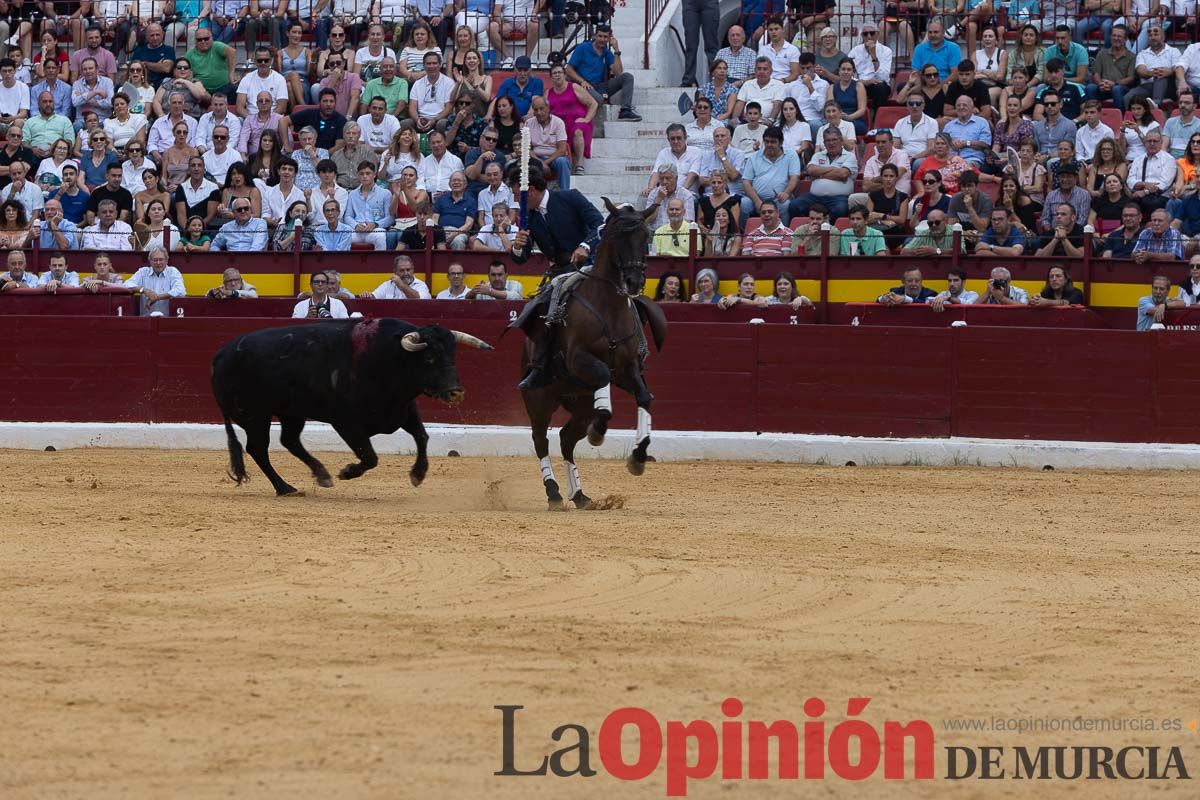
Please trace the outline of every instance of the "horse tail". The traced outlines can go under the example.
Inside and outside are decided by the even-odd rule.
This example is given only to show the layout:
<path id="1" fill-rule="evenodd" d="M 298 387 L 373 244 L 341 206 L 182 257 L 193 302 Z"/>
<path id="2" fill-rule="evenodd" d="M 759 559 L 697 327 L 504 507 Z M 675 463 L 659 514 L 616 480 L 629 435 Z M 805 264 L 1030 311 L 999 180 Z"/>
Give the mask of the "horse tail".
<path id="1" fill-rule="evenodd" d="M 224 424 L 227 435 L 227 444 L 230 456 L 230 463 L 229 476 L 239 486 L 248 480 L 244 459 L 244 451 L 228 416 L 224 416 Z"/>

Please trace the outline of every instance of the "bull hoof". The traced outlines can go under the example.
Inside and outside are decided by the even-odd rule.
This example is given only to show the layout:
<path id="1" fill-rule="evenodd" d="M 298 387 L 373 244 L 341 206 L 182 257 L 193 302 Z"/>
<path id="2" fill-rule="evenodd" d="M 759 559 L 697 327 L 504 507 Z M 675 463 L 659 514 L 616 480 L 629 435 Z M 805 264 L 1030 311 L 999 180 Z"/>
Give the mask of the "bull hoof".
<path id="1" fill-rule="evenodd" d="M 590 510 L 594 508 L 594 504 L 592 500 L 580 490 L 571 499 L 571 501 L 575 506 L 578 509 Z"/>
<path id="2" fill-rule="evenodd" d="M 323 475 L 317 476 L 317 485 L 323 488 L 329 488 L 333 487 L 334 483 L 332 479 L 327 473 Z"/>
<path id="3" fill-rule="evenodd" d="M 289 486 L 284 489 L 277 491 L 277 497 L 281 498 L 288 497 L 305 497 L 305 492 Z"/>
<path id="4" fill-rule="evenodd" d="M 632 456 L 627 461 L 627 468 L 630 473 L 635 476 L 640 476 L 644 474 L 645 468 L 645 462 L 638 460 Z"/>

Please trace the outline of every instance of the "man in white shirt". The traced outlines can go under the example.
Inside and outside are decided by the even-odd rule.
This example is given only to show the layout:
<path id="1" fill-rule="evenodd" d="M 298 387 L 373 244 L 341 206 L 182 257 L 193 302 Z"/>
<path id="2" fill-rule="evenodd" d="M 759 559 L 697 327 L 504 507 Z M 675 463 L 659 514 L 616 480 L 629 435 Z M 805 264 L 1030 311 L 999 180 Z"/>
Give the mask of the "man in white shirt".
<path id="1" fill-rule="evenodd" d="M 425 53 L 423 62 L 426 74 L 411 84 L 409 92 L 408 117 L 402 124 L 415 126 L 419 132 L 428 133 L 436 127 L 445 128 L 446 122 L 452 111 L 452 95 L 456 82 L 441 72 L 442 62 L 441 56 L 436 52 Z"/>
<path id="2" fill-rule="evenodd" d="M 117 203 L 106 198 L 99 203 L 95 225 L 84 228 L 81 249 L 87 250 L 130 251 L 134 249 L 129 237 L 133 232 L 129 224 L 117 218 Z"/>
<path id="3" fill-rule="evenodd" d="M 645 209 L 657 203 L 658 207 L 655 218 L 647 221 L 647 225 L 652 228 L 660 227 L 668 222 L 667 209 L 668 202 L 672 199 L 679 199 L 684 203 L 685 211 L 685 218 L 692 222 L 695 218 L 694 208 L 695 204 L 693 194 L 681 185 L 676 167 L 672 164 L 665 164 L 658 172 L 659 181 L 657 185 L 645 198 Z"/>
<path id="4" fill-rule="evenodd" d="M 503 173 L 498 162 L 490 162 L 485 169 L 483 176 L 487 185 L 476 195 L 477 219 L 480 228 L 493 222 L 492 216 L 494 205 L 503 203 L 514 204 L 514 196 L 511 190 L 503 181 Z"/>
<path id="5" fill-rule="evenodd" d="M 284 219 L 288 208 L 295 202 L 308 202 L 305 193 L 294 184 L 298 168 L 297 162 L 288 155 L 280 159 L 278 169 L 279 183 L 275 186 L 267 186 L 262 193 L 262 217 L 269 226 L 274 226 Z"/>
<path id="6" fill-rule="evenodd" d="M 239 141 L 241 131 L 242 119 L 228 111 L 228 99 L 224 94 L 218 93 L 211 96 L 210 110 L 202 115 L 198 122 L 195 134 L 195 146 L 203 153 L 214 147 L 212 135 L 216 127 L 223 126 L 228 129 L 231 143 Z"/>
<path id="7" fill-rule="evenodd" d="M 1149 23 L 1148 47 L 1139 51 L 1135 63 L 1135 71 L 1141 82 L 1139 86 L 1126 94 L 1126 107 L 1135 97 L 1152 98 L 1156 105 L 1160 105 L 1164 99 L 1175 99 L 1178 89 L 1185 85 L 1186 81 L 1179 51 L 1174 47 L 1166 46 L 1164 33 L 1161 23 L 1156 20 Z"/>
<path id="8" fill-rule="evenodd" d="M 386 300 L 423 299 L 433 299 L 428 287 L 422 280 L 415 277 L 415 269 L 412 259 L 406 255 L 397 255 L 394 260 L 393 274 L 373 292 L 364 293 L 359 297 Z"/>
<path id="9" fill-rule="evenodd" d="M 772 66 L 771 78 L 787 83 L 796 80 L 799 74 L 799 61 L 800 51 L 796 46 L 786 40 L 782 20 L 778 18 L 772 18 L 767 24 L 766 40 L 761 43 L 758 50 L 759 56 L 768 58 Z"/>
<path id="10" fill-rule="evenodd" d="M 501 251 L 511 254 L 513 243 L 517 230 L 516 226 L 510 222 L 509 205 L 505 202 L 497 202 L 492 207 L 491 222 L 482 225 L 477 234 L 471 241 L 471 250 Z"/>
<path id="11" fill-rule="evenodd" d="M 446 136 L 441 131 L 432 131 L 428 137 L 431 154 L 421 159 L 418 168 L 419 178 L 432 197 L 441 192 L 449 191 L 449 178 L 456 172 L 464 170 L 462 162 L 457 156 L 447 150 Z"/>
<path id="12" fill-rule="evenodd" d="M 456 262 L 450 264 L 447 269 L 447 276 L 450 286 L 437 294 L 436 299 L 441 300 L 463 300 L 470 299 L 470 291 L 465 284 L 465 270 L 462 264 Z"/>
<path id="13" fill-rule="evenodd" d="M 331 287 L 329 277 L 325 272 L 313 272 L 310 276 L 310 284 L 311 296 L 298 302 L 294 308 L 292 317 L 303 319 L 347 319 L 349 315 L 343 302 L 329 294 Z"/>
<path id="14" fill-rule="evenodd" d="M 1165 209 L 1167 203 L 1167 193 L 1174 184 L 1178 165 L 1170 155 L 1162 150 L 1163 140 L 1161 131 L 1153 129 L 1144 136 L 1146 154 L 1135 158 L 1130 166 L 1127 182 L 1133 201 L 1138 203 L 1147 218 L 1154 210 Z"/>
<path id="15" fill-rule="evenodd" d="M 1111 128 L 1099 121 L 1100 103 L 1096 100 L 1087 100 L 1082 107 L 1081 119 L 1083 123 L 1077 130 L 1075 139 L 1076 153 L 1077 158 L 1086 162 L 1091 162 L 1094 157 L 1096 147 L 1104 138 L 1117 138 Z"/>
<path id="16" fill-rule="evenodd" d="M 29 118 L 31 98 L 29 86 L 16 80 L 16 63 L 11 58 L 0 59 L 0 123 L 10 124 Z"/>
<path id="17" fill-rule="evenodd" d="M 266 47 L 257 47 L 254 53 L 254 61 L 257 67 L 256 71 L 248 73 L 239 81 L 236 93 L 236 106 L 237 114 L 243 117 L 252 112 L 248 106 L 249 98 L 256 97 L 261 90 L 271 94 L 275 105 L 275 111 L 282 115 L 286 113 L 289 96 L 286 81 L 283 76 L 272 68 L 273 60 L 271 50 Z"/>
<path id="18" fill-rule="evenodd" d="M 875 110 L 888 101 L 891 91 L 893 53 L 890 48 L 879 42 L 879 31 L 875 22 L 867 21 L 859 27 L 864 42 L 850 49 L 848 56 L 854 62 L 857 78 L 863 83 L 867 93 L 869 106 Z"/>
<path id="19" fill-rule="evenodd" d="M 659 181 L 659 170 L 669 163 L 674 166 L 683 186 L 691 192 L 697 180 L 702 154 L 698 149 L 687 145 L 686 130 L 682 124 L 672 123 L 666 128 L 668 146 L 662 148 L 656 157 L 648 183 L 642 194 L 647 197 Z"/>
<path id="20" fill-rule="evenodd" d="M 202 156 L 206 172 L 212 176 L 219 186 L 224 186 L 230 166 L 243 160 L 241 154 L 228 146 L 233 136 L 231 129 L 223 125 L 218 125 L 210 133 L 210 139 L 212 143 L 212 149 L 206 150 Z"/>
<path id="21" fill-rule="evenodd" d="M 729 194 L 743 194 L 741 179 L 742 170 L 747 155 L 740 149 L 732 146 L 732 132 L 723 124 L 713 134 L 714 148 L 706 154 L 700 162 L 698 187 L 702 188 L 705 195 L 712 194 L 708 184 L 713 173 L 719 171 L 725 174 Z"/>
<path id="22" fill-rule="evenodd" d="M 198 125 L 197 120 L 184 113 L 184 99 L 182 94 L 178 92 L 171 92 L 168 99 L 168 114 L 158 118 L 152 125 L 146 143 L 146 153 L 157 162 L 161 160 L 162 152 L 173 145 L 174 141 L 173 131 L 177 123 L 181 122 L 185 123 L 188 129 L 187 143 L 195 147 L 197 129 Z"/>
<path id="23" fill-rule="evenodd" d="M 919 168 L 921 161 L 932 153 L 934 139 L 939 131 L 938 122 L 924 113 L 925 101 L 919 92 L 911 94 L 907 102 L 908 116 L 898 121 L 892 129 L 898 144 L 909 156 L 911 169 L 914 173 Z"/>
<path id="24" fill-rule="evenodd" d="M 754 76 L 743 83 L 737 94 L 737 100 L 733 116 L 733 120 L 741 120 L 746 104 L 750 102 L 759 102 L 764 118 L 777 119 L 782 101 L 787 94 L 787 89 L 782 82 L 771 77 L 773 68 L 772 60 L 762 55 L 756 59 Z"/>
<path id="25" fill-rule="evenodd" d="M 368 113 L 356 118 L 362 134 L 362 141 L 369 146 L 378 154 L 385 152 L 390 144 L 394 135 L 399 131 L 401 123 L 397 117 L 387 114 L 387 102 L 382 96 L 371 99 L 368 105 Z"/>
<path id="26" fill-rule="evenodd" d="M 1183 51 L 1179 64 L 1185 69 L 1185 80 L 1193 95 L 1200 95 L 1200 42 L 1191 44 Z M 1181 92 L 1183 87 L 1179 87 Z"/>
<path id="27" fill-rule="evenodd" d="M 522 285 L 519 281 L 508 278 L 505 265 L 502 261 L 494 260 L 489 264 L 488 281 L 482 281 L 472 289 L 474 299 L 481 300 L 501 300 L 518 301 L 523 299 L 524 291 Z"/>
<path id="28" fill-rule="evenodd" d="M 815 136 L 824 122 L 823 111 L 829 84 L 816 73 L 815 58 L 813 52 L 801 53 L 799 61 L 799 75 L 797 80 L 787 85 L 787 95 L 796 100 L 803 118 L 810 126 L 810 135 Z"/>
<path id="29" fill-rule="evenodd" d="M 179 270 L 168 265 L 168 252 L 160 247 L 156 247 L 149 252 L 149 266 L 144 266 L 137 270 L 123 285 L 127 288 L 140 290 L 142 297 L 142 314 L 146 315 L 154 312 L 169 313 L 169 298 L 183 298 L 186 294 L 184 282 Z"/>
<path id="30" fill-rule="evenodd" d="M 25 210 L 27 218 L 30 222 L 39 217 L 44 204 L 44 197 L 41 188 L 26 179 L 31 166 L 22 161 L 13 161 L 9 166 L 9 174 L 10 182 L 0 190 L 0 203 L 12 199 L 21 203 Z"/>

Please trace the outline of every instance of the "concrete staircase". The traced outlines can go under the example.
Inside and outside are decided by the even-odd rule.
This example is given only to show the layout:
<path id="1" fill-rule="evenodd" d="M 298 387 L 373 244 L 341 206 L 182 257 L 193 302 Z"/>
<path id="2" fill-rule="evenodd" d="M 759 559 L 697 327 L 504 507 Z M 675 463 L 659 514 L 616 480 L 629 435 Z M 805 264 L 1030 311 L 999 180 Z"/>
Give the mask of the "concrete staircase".
<path id="1" fill-rule="evenodd" d="M 592 158 L 586 164 L 587 175 L 572 177 L 572 187 L 582 191 L 598 208 L 603 209 L 602 197 L 607 197 L 615 203 L 624 202 L 641 203 L 640 192 L 646 183 L 656 155 L 666 144 L 665 130 L 668 124 L 682 120 L 678 110 L 678 99 L 683 89 L 659 86 L 656 70 L 642 70 L 644 27 L 644 0 L 626 0 L 624 7 L 619 5 L 613 18 L 613 29 L 621 48 L 623 65 L 635 80 L 635 108 L 643 118 L 643 122 L 618 121 L 619 107 L 610 105 L 593 141 Z"/>

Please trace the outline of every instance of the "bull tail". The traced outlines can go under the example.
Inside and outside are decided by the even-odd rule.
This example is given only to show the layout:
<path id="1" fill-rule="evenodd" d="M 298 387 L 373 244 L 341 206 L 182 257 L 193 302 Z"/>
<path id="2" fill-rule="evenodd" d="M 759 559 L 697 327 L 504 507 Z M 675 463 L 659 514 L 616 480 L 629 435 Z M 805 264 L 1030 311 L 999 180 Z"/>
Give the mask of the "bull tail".
<path id="1" fill-rule="evenodd" d="M 229 477 L 239 486 L 248 480 L 244 459 L 244 453 L 243 448 L 237 436 L 230 419 L 226 416 L 224 422 L 227 435 L 227 441 L 230 457 Z"/>

